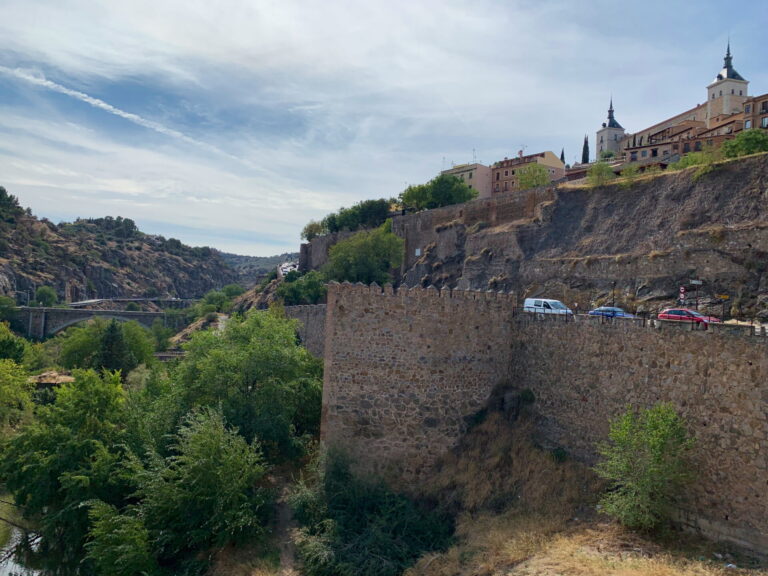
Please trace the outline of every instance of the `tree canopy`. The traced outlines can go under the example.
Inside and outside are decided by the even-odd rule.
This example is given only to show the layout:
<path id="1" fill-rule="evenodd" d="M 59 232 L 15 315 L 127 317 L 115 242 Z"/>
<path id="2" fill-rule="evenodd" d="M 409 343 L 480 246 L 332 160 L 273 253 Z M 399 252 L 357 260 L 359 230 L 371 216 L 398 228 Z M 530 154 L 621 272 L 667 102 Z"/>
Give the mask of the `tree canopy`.
<path id="1" fill-rule="evenodd" d="M 476 197 L 478 193 L 475 189 L 469 187 L 463 180 L 452 175 L 442 174 L 425 184 L 409 186 L 400 196 L 403 206 L 409 209 L 421 210 L 430 209 L 466 202 Z"/>
<path id="2" fill-rule="evenodd" d="M 550 182 L 549 173 L 545 167 L 537 163 L 533 163 L 521 168 L 518 172 L 518 186 L 520 190 L 525 190 L 548 184 Z"/>
<path id="3" fill-rule="evenodd" d="M 358 282 L 369 284 L 373 282 L 383 284 L 391 280 L 390 270 L 402 264 L 404 241 L 391 232 L 391 222 L 387 221 L 377 229 L 370 231 L 362 231 L 349 238 L 338 243 L 330 249 L 328 262 L 323 268 L 323 273 L 328 280 Z"/>
<path id="4" fill-rule="evenodd" d="M 320 222 L 310 221 L 303 229 L 301 235 L 302 239 L 309 241 L 318 236 L 343 230 L 352 231 L 375 228 L 384 223 L 389 216 L 393 200 L 381 198 L 362 201 L 349 208 L 342 208 L 337 212 L 329 214 Z"/>
<path id="5" fill-rule="evenodd" d="M 734 139 L 723 142 L 722 150 L 725 157 L 730 158 L 752 154 L 760 152 L 768 152 L 768 135 L 764 130 L 756 129 L 751 129 L 740 132 Z"/>

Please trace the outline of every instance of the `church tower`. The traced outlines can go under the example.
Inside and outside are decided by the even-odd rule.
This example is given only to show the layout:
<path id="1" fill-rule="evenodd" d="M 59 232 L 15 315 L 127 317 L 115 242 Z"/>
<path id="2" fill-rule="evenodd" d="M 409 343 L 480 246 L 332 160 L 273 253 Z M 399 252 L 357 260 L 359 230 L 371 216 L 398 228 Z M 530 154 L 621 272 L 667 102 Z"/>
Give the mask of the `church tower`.
<path id="1" fill-rule="evenodd" d="M 596 158 L 599 162 L 604 152 L 612 152 L 617 159 L 620 155 L 620 142 L 624 137 L 626 133 L 624 129 L 616 120 L 614 116 L 614 110 L 611 97 L 608 113 L 608 122 L 602 124 L 602 128 L 596 132 L 596 144 L 595 148 L 596 154 Z"/>
<path id="2" fill-rule="evenodd" d="M 708 128 L 712 127 L 714 121 L 717 117 L 731 115 L 742 111 L 744 102 L 748 96 L 748 83 L 733 67 L 729 41 L 724 59 L 724 64 L 722 69 L 711 84 L 707 86 L 707 109 L 706 122 Z"/>

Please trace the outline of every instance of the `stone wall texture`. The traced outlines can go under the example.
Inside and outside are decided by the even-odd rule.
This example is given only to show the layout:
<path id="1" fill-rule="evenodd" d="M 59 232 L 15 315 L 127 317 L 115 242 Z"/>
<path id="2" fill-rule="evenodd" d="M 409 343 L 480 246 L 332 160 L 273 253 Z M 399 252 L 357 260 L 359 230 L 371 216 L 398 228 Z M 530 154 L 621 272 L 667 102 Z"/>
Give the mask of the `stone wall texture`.
<path id="1" fill-rule="evenodd" d="M 315 356 L 319 358 L 323 357 L 325 342 L 325 327 L 326 305 L 304 305 L 300 306 L 295 306 L 285 307 L 286 316 L 298 320 L 300 323 L 298 332 L 304 346 Z"/>
<path id="2" fill-rule="evenodd" d="M 411 288 L 394 292 L 390 287 L 333 285 L 329 287 L 326 321 L 322 438 L 328 445 L 342 447 L 351 454 L 361 472 L 376 474 L 404 491 L 427 477 L 436 458 L 456 445 L 472 415 L 482 408 L 494 387 L 501 384 L 532 390 L 543 437 L 586 462 L 595 461 L 595 444 L 606 438 L 609 420 L 622 413 L 628 403 L 643 408 L 660 401 L 672 402 L 685 419 L 696 440 L 696 478 L 680 520 L 716 539 L 732 541 L 762 551 L 768 550 L 768 336 L 749 327 L 703 331 L 672 322 L 655 327 L 641 321 L 603 322 L 582 318 L 570 323 L 557 318 L 538 320 L 517 310 L 512 294 Z"/>

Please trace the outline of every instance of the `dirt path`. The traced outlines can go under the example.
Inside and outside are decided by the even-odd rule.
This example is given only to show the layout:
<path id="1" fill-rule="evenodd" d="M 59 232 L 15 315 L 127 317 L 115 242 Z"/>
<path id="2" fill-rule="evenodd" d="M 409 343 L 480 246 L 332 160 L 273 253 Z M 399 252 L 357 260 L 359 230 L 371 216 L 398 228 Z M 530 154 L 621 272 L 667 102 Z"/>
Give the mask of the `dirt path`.
<path id="1" fill-rule="evenodd" d="M 287 501 L 288 486 L 285 486 L 277 503 L 277 508 L 276 539 L 279 547 L 280 555 L 280 576 L 298 576 L 299 574 L 295 569 L 295 547 L 291 535 L 292 530 L 296 527 L 292 514 L 292 511 Z"/>

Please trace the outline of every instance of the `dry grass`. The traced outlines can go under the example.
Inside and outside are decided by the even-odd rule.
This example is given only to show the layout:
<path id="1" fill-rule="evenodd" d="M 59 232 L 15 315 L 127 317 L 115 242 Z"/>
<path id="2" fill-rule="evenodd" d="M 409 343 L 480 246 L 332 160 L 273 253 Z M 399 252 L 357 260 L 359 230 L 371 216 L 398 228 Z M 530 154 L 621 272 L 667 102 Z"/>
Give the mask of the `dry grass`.
<path id="1" fill-rule="evenodd" d="M 713 545 L 698 540 L 672 543 L 682 552 L 673 552 L 612 522 L 606 522 L 594 513 L 594 503 L 601 484 L 589 469 L 573 461 L 557 462 L 548 451 L 537 448 L 533 424 L 524 416 L 518 424 L 509 425 L 499 413 L 493 413 L 466 435 L 459 448 L 443 460 L 425 495 L 441 501 L 458 512 L 455 545 L 443 553 L 425 555 L 403 576 L 566 576 L 734 576 L 742 574 L 768 576 L 766 571 L 725 568 L 726 560 L 712 561 Z"/>

